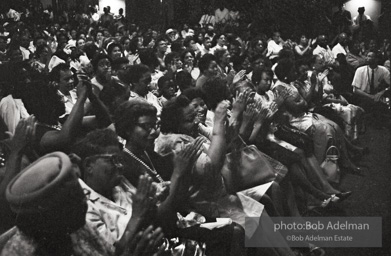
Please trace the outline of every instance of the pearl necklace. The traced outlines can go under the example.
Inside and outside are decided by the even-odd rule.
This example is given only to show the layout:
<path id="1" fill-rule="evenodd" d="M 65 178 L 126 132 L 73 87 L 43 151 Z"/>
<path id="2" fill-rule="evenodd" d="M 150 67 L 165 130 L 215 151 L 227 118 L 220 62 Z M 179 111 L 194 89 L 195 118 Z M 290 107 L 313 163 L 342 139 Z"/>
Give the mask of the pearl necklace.
<path id="1" fill-rule="evenodd" d="M 161 177 L 157 172 L 154 167 L 150 158 L 146 151 L 144 151 L 145 155 L 147 156 L 153 168 L 153 169 L 151 168 L 139 158 L 130 151 L 129 149 L 125 148 L 122 150 L 129 155 L 141 164 L 155 176 L 159 181 L 159 182 L 163 183 L 164 181 Z"/>

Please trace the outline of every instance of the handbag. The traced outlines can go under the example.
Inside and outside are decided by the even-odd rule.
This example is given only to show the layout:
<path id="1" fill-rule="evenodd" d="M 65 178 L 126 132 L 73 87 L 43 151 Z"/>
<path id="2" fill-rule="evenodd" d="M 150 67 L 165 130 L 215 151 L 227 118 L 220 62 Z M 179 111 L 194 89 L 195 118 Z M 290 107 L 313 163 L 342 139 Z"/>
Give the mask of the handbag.
<path id="1" fill-rule="evenodd" d="M 340 158 L 340 153 L 337 147 L 335 146 L 331 146 L 327 149 L 326 153 L 326 157 L 322 164 L 321 163 L 321 168 L 322 168 L 327 180 L 331 182 L 338 183 L 340 179 L 340 170 L 337 160 L 338 162 L 339 156 Z M 334 149 L 336 153 L 332 155 L 331 151 Z"/>
<path id="2" fill-rule="evenodd" d="M 278 179 L 279 180 L 286 175 L 287 169 L 284 165 L 266 155 L 257 149 L 257 147 L 253 145 L 246 145 L 244 141 L 240 138 L 243 142 L 244 146 L 226 155 L 225 161 L 221 172 L 227 192 L 230 193 L 234 193 Z"/>
<path id="3" fill-rule="evenodd" d="M 285 141 L 299 148 L 304 150 L 306 154 L 312 154 L 314 150 L 314 146 L 313 141 L 310 136 L 309 136 L 305 133 L 290 125 L 282 124 L 284 125 L 278 125 L 274 135 L 280 139 Z"/>

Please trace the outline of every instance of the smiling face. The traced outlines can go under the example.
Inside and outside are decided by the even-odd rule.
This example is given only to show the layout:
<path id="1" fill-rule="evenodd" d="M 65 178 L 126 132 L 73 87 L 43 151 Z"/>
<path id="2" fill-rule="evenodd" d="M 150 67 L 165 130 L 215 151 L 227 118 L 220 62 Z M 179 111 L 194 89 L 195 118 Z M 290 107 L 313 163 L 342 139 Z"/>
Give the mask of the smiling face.
<path id="1" fill-rule="evenodd" d="M 204 73 L 206 76 L 211 77 L 216 76 L 218 71 L 217 65 L 216 61 L 211 61 L 209 64 L 208 68 Z"/>
<path id="2" fill-rule="evenodd" d="M 197 116 L 200 123 L 205 123 L 206 119 L 207 109 L 207 107 L 203 99 L 201 98 L 195 98 L 191 101 L 190 105 L 192 105 L 197 113 Z"/>
<path id="3" fill-rule="evenodd" d="M 110 58 L 111 56 L 112 60 L 114 60 L 118 58 L 122 57 L 122 53 L 120 47 L 116 46 L 115 46 L 110 53 Z"/>

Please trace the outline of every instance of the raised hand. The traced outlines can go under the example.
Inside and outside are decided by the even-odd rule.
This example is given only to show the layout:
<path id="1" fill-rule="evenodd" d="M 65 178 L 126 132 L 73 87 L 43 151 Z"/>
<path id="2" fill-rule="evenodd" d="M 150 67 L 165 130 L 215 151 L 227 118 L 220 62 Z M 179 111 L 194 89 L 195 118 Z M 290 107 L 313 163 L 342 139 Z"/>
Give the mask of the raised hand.
<path id="1" fill-rule="evenodd" d="M 242 70 L 240 71 L 234 76 L 233 80 L 233 84 L 234 84 L 244 79 L 246 75 L 246 70 Z"/>
<path id="2" fill-rule="evenodd" d="M 164 235 L 161 228 L 154 229 L 153 226 L 150 226 L 143 231 L 140 231 L 137 235 L 131 242 L 130 247 L 129 245 L 130 251 L 130 255 L 135 256 L 158 256 L 162 254 L 165 248 L 163 243 L 163 239 Z M 129 255 L 129 252 L 126 254 Z"/>
<path id="3" fill-rule="evenodd" d="M 153 204 L 156 200 L 155 198 L 156 190 L 154 186 L 152 184 L 152 179 L 147 175 L 141 175 L 139 179 L 139 182 L 136 194 L 132 197 L 133 201 L 133 207 L 132 218 L 143 218 Z"/>
<path id="4" fill-rule="evenodd" d="M 20 120 L 16 128 L 15 133 L 11 140 L 11 150 L 13 150 L 19 152 L 23 150 L 27 147 L 28 144 L 33 142 L 35 136 L 36 124 L 36 120 L 34 116 L 33 116 L 28 117 L 28 118 Z"/>
<path id="5" fill-rule="evenodd" d="M 248 101 L 250 97 L 251 91 L 249 90 L 245 90 L 245 91 L 236 93 L 236 96 L 233 102 L 233 112 L 237 112 L 242 113 L 245 109 Z"/>
<path id="6" fill-rule="evenodd" d="M 202 152 L 201 147 L 202 149 L 203 143 L 207 140 L 201 136 L 200 136 L 192 143 L 185 146 L 181 151 L 174 153 L 175 173 L 176 174 L 180 176 L 185 175 L 190 168 L 188 167 L 192 166 Z"/>

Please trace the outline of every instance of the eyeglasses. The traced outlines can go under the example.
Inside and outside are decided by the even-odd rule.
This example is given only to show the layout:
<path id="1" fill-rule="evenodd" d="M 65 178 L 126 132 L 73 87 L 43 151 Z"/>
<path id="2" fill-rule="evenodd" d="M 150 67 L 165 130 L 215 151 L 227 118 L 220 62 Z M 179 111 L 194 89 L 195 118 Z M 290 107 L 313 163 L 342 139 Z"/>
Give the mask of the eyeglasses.
<path id="1" fill-rule="evenodd" d="M 153 131 L 151 130 L 153 129 L 157 130 L 160 129 L 160 125 L 161 126 L 159 122 L 153 124 L 151 123 L 136 123 L 136 125 L 140 127 L 146 131 L 149 132 Z"/>
<path id="2" fill-rule="evenodd" d="M 123 168 L 122 159 L 118 154 L 98 154 L 86 158 L 86 160 L 89 159 L 104 159 L 110 161 L 116 168 L 120 170 Z"/>

